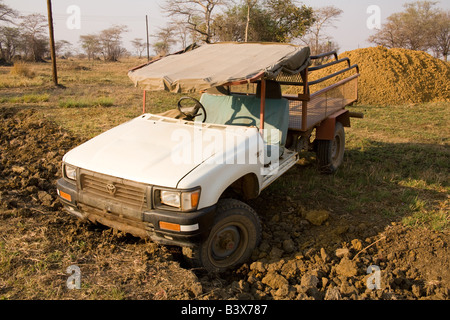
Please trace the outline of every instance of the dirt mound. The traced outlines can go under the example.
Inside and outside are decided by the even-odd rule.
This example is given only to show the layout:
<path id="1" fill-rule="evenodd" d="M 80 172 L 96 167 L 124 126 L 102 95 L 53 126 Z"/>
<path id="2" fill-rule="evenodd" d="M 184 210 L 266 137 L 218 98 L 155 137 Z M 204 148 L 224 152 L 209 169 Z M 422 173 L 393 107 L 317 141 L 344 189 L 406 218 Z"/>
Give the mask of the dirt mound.
<path id="1" fill-rule="evenodd" d="M 200 279 L 204 285 L 204 289 L 212 291 L 207 295 L 209 299 L 236 298 L 241 299 L 323 300 L 372 299 L 393 300 L 414 299 L 450 299 L 450 274 L 446 271 L 450 265 L 449 238 L 448 233 L 441 233 L 423 229 L 409 228 L 396 223 L 383 228 L 381 222 L 370 225 L 357 221 L 357 217 L 345 217 L 330 212 L 328 218 L 319 224 L 314 224 L 308 220 L 315 215 L 324 216 L 320 211 L 307 211 L 293 202 L 285 200 L 286 206 L 291 209 L 283 213 L 266 215 L 267 211 L 256 202 L 252 204 L 262 216 L 264 233 L 262 243 L 254 253 L 251 261 L 225 277 L 231 285 L 224 287 L 223 283 L 214 287 L 205 283 L 213 283 L 215 277 L 207 276 Z M 374 274 L 368 274 L 368 269 L 371 265 L 380 270 L 380 280 L 378 289 L 373 290 L 368 287 L 368 280 Z M 281 203 L 281 199 L 269 195 L 274 203 Z"/>
<path id="2" fill-rule="evenodd" d="M 54 185 L 55 179 L 59 176 L 62 156 L 79 141 L 66 133 L 62 132 L 59 127 L 46 121 L 31 120 L 34 112 L 28 112 L 18 115 L 15 109 L 2 109 L 0 115 L 1 122 L 0 129 L 0 188 L 2 205 L 9 209 L 16 208 L 37 206 L 44 204 L 48 209 L 55 210 L 61 207 L 56 199 L 56 191 Z"/>
<path id="3" fill-rule="evenodd" d="M 359 103 L 370 105 L 395 105 L 441 101 L 450 101 L 450 64 L 435 58 L 425 52 L 397 48 L 389 49 L 379 46 L 344 52 L 338 58 L 349 57 L 352 64 L 358 64 L 360 68 L 359 91 Z M 313 75 L 313 79 L 323 74 L 323 72 Z"/>
<path id="4" fill-rule="evenodd" d="M 250 264 L 245 270 L 241 268 L 252 288 L 255 297 L 261 299 L 308 299 L 312 300 L 333 299 L 448 299 L 450 280 L 448 272 L 441 272 L 449 266 L 449 259 L 448 238 L 433 232 L 422 230 L 414 230 L 398 225 L 389 227 L 380 235 L 364 239 L 356 239 L 333 251 L 330 247 L 317 249 L 312 248 L 290 255 L 283 252 L 279 258 L 269 257 L 274 253 L 272 248 L 268 254 L 267 259 L 260 259 Z M 371 265 L 381 268 L 379 290 L 370 290 L 368 286 L 369 275 L 367 270 Z M 429 268 L 434 264 L 441 268 Z"/>

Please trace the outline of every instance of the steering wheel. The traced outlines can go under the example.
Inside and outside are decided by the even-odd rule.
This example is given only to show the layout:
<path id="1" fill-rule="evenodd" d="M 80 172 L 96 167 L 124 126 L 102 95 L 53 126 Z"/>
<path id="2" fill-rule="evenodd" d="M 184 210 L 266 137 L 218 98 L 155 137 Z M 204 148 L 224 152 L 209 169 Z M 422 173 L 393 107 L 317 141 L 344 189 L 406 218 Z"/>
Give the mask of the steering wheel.
<path id="1" fill-rule="evenodd" d="M 193 119 L 199 116 L 204 115 L 204 118 L 202 122 L 205 123 L 207 117 L 206 113 L 206 109 L 204 107 L 198 100 L 191 97 L 182 97 L 178 102 L 178 111 L 190 121 L 191 121 L 195 120 Z M 182 104 L 182 102 L 187 100 L 192 100 L 190 101 L 194 102 L 194 106 L 190 105 L 187 106 Z M 200 109 L 201 109 L 203 113 L 199 113 Z"/>

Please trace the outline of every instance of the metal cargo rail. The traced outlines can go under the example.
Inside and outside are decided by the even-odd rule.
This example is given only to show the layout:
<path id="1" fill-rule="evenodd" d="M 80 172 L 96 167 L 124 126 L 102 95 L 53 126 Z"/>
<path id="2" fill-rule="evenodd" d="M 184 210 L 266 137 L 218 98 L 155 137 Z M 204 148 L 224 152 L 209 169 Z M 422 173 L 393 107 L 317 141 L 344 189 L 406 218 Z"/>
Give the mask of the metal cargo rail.
<path id="1" fill-rule="evenodd" d="M 316 60 L 331 56 L 333 56 L 334 60 L 325 64 L 308 68 L 296 75 L 281 74 L 276 79 L 281 85 L 298 87 L 302 89 L 302 92 L 296 95 L 282 95 L 290 101 L 290 130 L 304 132 L 309 130 L 320 124 L 323 120 L 350 105 L 358 100 L 358 86 L 359 68 L 357 64 L 351 65 L 349 58 L 338 59 L 336 51 L 330 52 L 315 56 L 311 56 L 311 60 Z M 346 66 L 340 70 L 316 80 L 307 81 L 312 73 L 336 65 L 346 63 Z M 351 70 L 356 70 L 356 74 L 352 75 L 315 92 L 311 94 L 311 87 L 337 77 Z"/>

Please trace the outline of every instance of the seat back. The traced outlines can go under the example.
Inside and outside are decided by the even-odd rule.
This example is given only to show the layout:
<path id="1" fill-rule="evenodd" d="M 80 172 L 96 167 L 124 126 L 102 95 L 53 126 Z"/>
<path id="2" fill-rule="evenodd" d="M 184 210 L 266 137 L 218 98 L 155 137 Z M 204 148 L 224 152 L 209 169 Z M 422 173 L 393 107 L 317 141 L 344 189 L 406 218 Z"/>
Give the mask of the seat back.
<path id="1" fill-rule="evenodd" d="M 201 96 L 200 101 L 206 109 L 208 123 L 212 123 L 226 125 L 253 126 L 260 127 L 260 113 L 261 99 L 255 96 L 235 95 L 214 95 L 206 93 Z M 281 99 L 266 99 L 265 114 L 265 128 L 268 135 L 264 137 L 267 143 L 274 144 L 276 140 L 282 148 L 286 142 L 289 123 L 289 103 L 287 99 Z M 272 136 L 273 130 L 279 130 L 278 137 Z"/>

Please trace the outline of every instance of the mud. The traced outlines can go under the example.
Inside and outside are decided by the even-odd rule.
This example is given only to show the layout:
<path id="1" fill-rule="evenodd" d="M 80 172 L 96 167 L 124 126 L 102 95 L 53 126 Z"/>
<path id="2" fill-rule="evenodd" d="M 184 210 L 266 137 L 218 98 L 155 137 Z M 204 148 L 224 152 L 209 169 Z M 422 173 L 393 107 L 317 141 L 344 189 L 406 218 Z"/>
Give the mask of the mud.
<path id="1" fill-rule="evenodd" d="M 354 215 L 343 215 L 321 210 L 307 212 L 297 200 L 268 191 L 249 204 L 260 214 L 264 230 L 261 244 L 254 252 L 251 260 L 234 271 L 219 275 L 187 268 L 178 248 L 163 247 L 104 227 L 80 222 L 64 213 L 56 197 L 55 181 L 60 177 L 60 168 L 63 155 L 82 141 L 47 120 L 34 120 L 33 111 L 20 111 L 2 108 L 0 112 L 0 241 L 1 258 L 0 296 L 9 299 L 280 299 L 448 299 L 450 294 L 450 260 L 448 232 L 437 232 L 419 228 L 408 228 L 400 224 L 369 218 L 368 214 Z M 78 265 L 82 273 L 82 290 L 66 289 L 67 266 Z M 379 270 L 379 274 L 367 272 L 370 265 L 374 271 Z"/>

